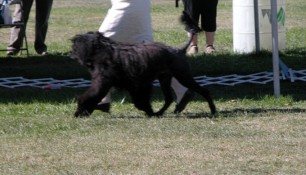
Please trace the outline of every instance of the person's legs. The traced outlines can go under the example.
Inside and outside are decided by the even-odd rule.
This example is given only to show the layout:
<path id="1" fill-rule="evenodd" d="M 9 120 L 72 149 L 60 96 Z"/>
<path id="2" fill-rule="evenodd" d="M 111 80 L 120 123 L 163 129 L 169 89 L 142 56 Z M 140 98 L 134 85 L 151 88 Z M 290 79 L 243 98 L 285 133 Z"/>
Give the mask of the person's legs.
<path id="1" fill-rule="evenodd" d="M 33 1 L 34 0 L 28 0 L 22 3 L 23 7 L 19 4 L 16 4 L 13 18 L 13 23 L 18 23 L 23 22 L 24 24 L 24 26 L 22 27 L 18 26 L 12 27 L 11 32 L 10 38 L 10 42 L 7 48 L 8 52 L 6 53 L 9 55 L 14 55 L 18 53 L 20 48 L 21 48 L 23 43 L 23 39 L 25 35 L 26 27 L 28 21 L 29 15 Z"/>
<path id="2" fill-rule="evenodd" d="M 201 27 L 204 31 L 209 32 L 215 32 L 217 27 L 216 16 L 217 18 L 217 10 L 218 0 L 212 0 L 208 1 L 201 1 L 202 5 L 201 3 L 202 9 L 201 7 L 199 14 L 200 12 L 201 18 Z"/>
<path id="3" fill-rule="evenodd" d="M 188 14 L 194 22 L 199 23 L 200 14 L 199 12 L 198 1 L 196 0 L 185 0 L 183 1 L 184 5 L 184 12 Z M 197 44 L 198 44 L 197 35 L 194 35 L 192 42 L 191 42 L 189 50 L 187 51 L 187 55 L 193 55 L 198 53 L 198 49 Z M 190 37 L 191 35 L 191 33 L 187 32 L 187 36 Z M 185 29 L 188 31 L 191 29 L 187 28 Z"/>
<path id="4" fill-rule="evenodd" d="M 34 45 L 35 49 L 38 54 L 42 54 L 46 53 L 47 49 L 47 47 L 45 43 L 46 36 L 48 28 L 48 22 L 52 6 L 53 2 L 53 0 L 36 0 L 36 15 L 35 20 L 36 18 L 35 25 L 35 41 Z"/>
<path id="5" fill-rule="evenodd" d="M 213 53 L 215 50 L 214 45 L 215 33 L 217 25 L 216 23 L 217 9 L 218 0 L 213 0 L 209 1 L 202 1 L 203 5 L 202 3 L 203 8 L 201 12 L 201 25 L 204 31 L 205 31 L 206 43 L 206 48 L 205 53 Z"/>

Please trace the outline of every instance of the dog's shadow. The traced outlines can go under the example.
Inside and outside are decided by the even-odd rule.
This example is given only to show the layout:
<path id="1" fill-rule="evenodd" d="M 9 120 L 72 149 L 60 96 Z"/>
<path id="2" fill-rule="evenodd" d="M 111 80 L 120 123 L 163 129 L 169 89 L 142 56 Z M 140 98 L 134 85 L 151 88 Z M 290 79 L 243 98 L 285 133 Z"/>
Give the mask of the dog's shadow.
<path id="1" fill-rule="evenodd" d="M 289 109 L 283 108 L 267 108 L 269 109 L 255 108 L 246 109 L 240 108 L 236 108 L 238 109 L 231 110 L 219 111 L 216 115 L 215 117 L 222 117 L 226 118 L 235 117 L 246 116 L 246 115 L 250 116 L 254 116 L 254 117 L 258 116 L 262 116 L 263 114 L 280 113 L 289 113 L 287 114 L 294 113 L 305 113 L 306 111 L 306 109 L 296 108 Z"/>
<path id="2" fill-rule="evenodd" d="M 248 115 L 249 116 L 254 117 L 258 116 L 259 117 L 263 115 L 263 114 L 274 113 L 289 113 L 287 114 L 294 113 L 305 113 L 306 109 L 297 108 L 289 109 L 285 109 L 271 108 L 267 109 L 257 108 L 248 109 L 236 108 L 238 109 L 220 111 L 213 115 L 211 113 L 207 112 L 194 113 L 190 112 L 184 112 L 177 114 L 175 114 L 170 112 L 163 114 L 165 115 L 159 116 L 148 117 L 144 114 L 132 115 L 126 115 L 124 114 L 120 115 L 116 115 L 115 119 L 116 118 L 120 118 L 139 119 L 145 119 L 143 118 L 152 119 L 175 118 L 179 118 L 198 119 L 205 118 L 209 119 L 226 118 L 231 118 L 244 116 Z M 111 118 L 115 117 L 112 115 L 110 115 Z"/>
<path id="3" fill-rule="evenodd" d="M 192 112 L 184 113 L 185 112 L 176 115 L 176 117 L 185 117 L 191 119 L 207 118 L 211 119 L 216 118 L 231 118 L 245 116 L 247 115 L 252 117 L 261 116 L 265 114 L 274 113 L 285 113 L 289 114 L 298 113 L 305 113 L 306 111 L 306 109 L 296 108 L 289 109 L 281 108 L 283 109 L 275 108 L 264 109 L 260 108 L 253 108 L 249 109 L 237 108 L 238 109 L 220 111 L 213 115 L 207 112 L 197 113 L 190 113 Z"/>

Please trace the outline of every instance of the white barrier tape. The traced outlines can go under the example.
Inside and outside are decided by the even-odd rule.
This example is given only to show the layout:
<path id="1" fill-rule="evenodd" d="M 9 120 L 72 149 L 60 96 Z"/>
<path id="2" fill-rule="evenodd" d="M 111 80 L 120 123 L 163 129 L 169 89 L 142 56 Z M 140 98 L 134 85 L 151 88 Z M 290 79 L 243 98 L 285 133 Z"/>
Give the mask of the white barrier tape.
<path id="1" fill-rule="evenodd" d="M 74 79 L 63 80 L 59 80 L 52 78 L 29 79 L 21 77 L 9 77 L 5 78 L 0 78 L 0 87 L 9 88 L 28 87 L 32 87 L 46 89 L 58 89 L 63 87 L 70 88 L 78 88 L 89 87 L 91 83 L 90 79 L 89 81 L 82 78 Z M 219 85 L 234 86 L 240 84 L 246 83 L 257 84 L 265 84 L 273 81 L 273 72 L 260 72 L 248 75 L 239 75 L 235 74 L 217 77 L 213 77 L 201 76 L 194 77 L 195 81 L 202 86 L 211 85 Z M 301 81 L 306 81 L 306 70 L 295 71 L 291 69 L 289 70 L 290 78 L 290 82 Z M 159 86 L 159 82 L 157 80 L 153 82 L 153 86 Z"/>

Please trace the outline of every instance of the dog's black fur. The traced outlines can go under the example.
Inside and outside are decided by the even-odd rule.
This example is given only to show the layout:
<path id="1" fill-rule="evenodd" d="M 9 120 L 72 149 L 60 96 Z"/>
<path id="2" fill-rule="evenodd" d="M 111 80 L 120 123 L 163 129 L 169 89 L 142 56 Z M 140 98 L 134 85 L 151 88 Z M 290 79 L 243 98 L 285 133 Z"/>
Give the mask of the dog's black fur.
<path id="1" fill-rule="evenodd" d="M 160 43 L 136 44 L 132 44 L 117 42 L 103 36 L 103 34 L 98 32 L 90 32 L 80 35 L 76 35 L 72 40 L 72 50 L 70 57 L 88 68 L 92 78 L 92 85 L 78 100 L 78 107 L 75 113 L 75 117 L 90 115 L 103 97 L 107 94 L 111 87 L 115 87 L 127 90 L 131 96 L 134 104 L 138 109 L 143 111 L 149 116 L 162 115 L 173 101 L 170 83 L 173 76 L 183 85 L 191 90 L 201 94 L 207 100 L 212 114 L 216 113 L 216 109 L 208 90 L 198 85 L 194 80 L 191 74 L 185 54 L 188 47 L 193 37 L 190 37 L 188 42 L 180 49 L 164 45 Z M 150 101 L 152 83 L 155 79 L 159 79 L 165 98 L 165 104 L 158 112 L 154 113 L 151 106 Z M 189 27 L 194 24 L 184 12 L 181 19 L 184 24 Z M 195 31 L 199 30 L 196 25 L 192 27 Z M 176 113 L 182 111 L 175 109 Z"/>

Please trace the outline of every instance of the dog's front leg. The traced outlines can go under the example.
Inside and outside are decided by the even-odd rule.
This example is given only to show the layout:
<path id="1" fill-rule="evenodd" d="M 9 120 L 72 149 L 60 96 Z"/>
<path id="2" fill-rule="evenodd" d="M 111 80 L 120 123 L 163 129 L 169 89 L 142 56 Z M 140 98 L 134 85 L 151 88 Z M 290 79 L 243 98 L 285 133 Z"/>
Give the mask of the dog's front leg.
<path id="1" fill-rule="evenodd" d="M 150 103 L 150 99 L 151 95 L 152 86 L 151 84 L 147 84 L 145 85 L 140 86 L 142 87 L 135 88 L 129 91 L 130 94 L 134 104 L 136 108 L 143 111 L 150 117 L 155 115 L 155 113 L 153 111 L 152 107 Z"/>
<path id="2" fill-rule="evenodd" d="M 93 81 L 91 86 L 83 95 L 78 98 L 78 106 L 76 111 L 74 115 L 76 116 L 74 117 L 81 117 L 88 116 L 92 113 L 96 106 L 101 100 L 101 99 L 105 97 L 109 90 L 110 90 L 111 86 L 110 84 L 106 82 L 102 83 L 96 83 Z"/>

